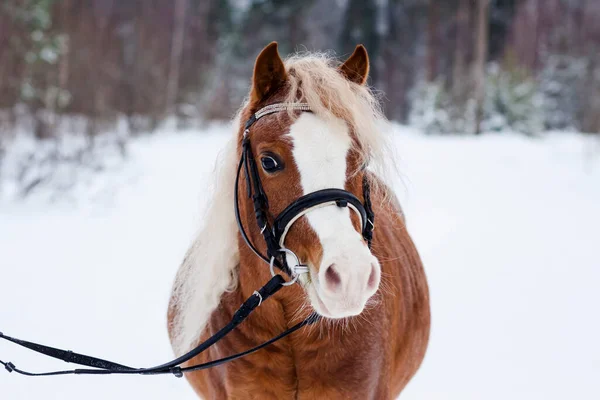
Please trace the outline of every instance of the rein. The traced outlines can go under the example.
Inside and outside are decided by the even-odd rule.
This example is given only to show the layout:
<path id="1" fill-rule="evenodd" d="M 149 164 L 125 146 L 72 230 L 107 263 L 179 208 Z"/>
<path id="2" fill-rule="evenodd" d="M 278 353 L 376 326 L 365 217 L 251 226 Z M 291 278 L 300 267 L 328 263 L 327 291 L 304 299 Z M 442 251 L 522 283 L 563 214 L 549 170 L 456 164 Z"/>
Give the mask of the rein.
<path id="1" fill-rule="evenodd" d="M 303 327 L 317 322 L 320 318 L 314 311 L 304 320 L 264 343 L 240 353 L 208 362 L 187 367 L 180 366 L 205 351 L 231 332 L 265 301 L 283 287 L 288 286 L 296 282 L 300 274 L 309 272 L 308 266 L 302 264 L 293 251 L 285 247 L 285 238 L 292 225 L 300 218 L 314 209 L 330 206 L 348 207 L 356 213 L 360 218 L 363 237 L 371 248 L 374 224 L 374 217 L 370 197 L 370 186 L 365 174 L 363 178 L 363 204 L 353 193 L 340 189 L 324 189 L 307 194 L 297 199 L 282 211 L 276 218 L 269 213 L 268 198 L 263 188 L 258 169 L 250 144 L 250 129 L 256 121 L 266 115 L 286 110 L 311 111 L 307 103 L 277 103 L 262 108 L 252 115 L 245 124 L 242 145 L 242 153 L 235 178 L 234 203 L 235 216 L 240 233 L 247 246 L 261 259 L 270 266 L 272 278 L 244 302 L 234 314 L 231 321 L 212 336 L 185 354 L 166 363 L 149 368 L 135 368 L 106 360 L 11 337 L 0 332 L 0 338 L 49 357 L 91 368 L 85 368 L 36 373 L 30 372 L 17 368 L 13 363 L 0 360 L 0 364 L 8 371 L 27 376 L 89 375 L 149 375 L 172 374 L 177 377 L 182 377 L 184 373 L 211 368 L 251 354 L 287 336 Z M 247 196 L 252 199 L 257 225 L 266 244 L 267 254 L 263 255 L 254 245 L 248 236 L 241 220 L 239 205 L 239 179 L 243 168 L 247 185 Z M 273 270 L 275 266 L 291 278 L 287 281 Z M 291 268 L 288 264 L 288 257 L 296 261 Z"/>

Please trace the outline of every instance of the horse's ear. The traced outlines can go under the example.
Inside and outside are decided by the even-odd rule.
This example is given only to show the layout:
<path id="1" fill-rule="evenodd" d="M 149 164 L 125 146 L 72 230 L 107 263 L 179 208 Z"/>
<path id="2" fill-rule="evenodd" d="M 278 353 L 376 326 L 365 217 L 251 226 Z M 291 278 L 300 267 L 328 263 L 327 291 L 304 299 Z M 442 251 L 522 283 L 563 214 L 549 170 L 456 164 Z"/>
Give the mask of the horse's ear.
<path id="1" fill-rule="evenodd" d="M 278 46 L 277 42 L 272 42 L 264 48 L 256 59 L 253 76 L 253 81 L 251 93 L 251 103 L 258 102 L 270 95 L 285 82 L 287 77 L 284 64 L 278 53 Z"/>
<path id="2" fill-rule="evenodd" d="M 369 59 L 367 51 L 363 45 L 359 44 L 356 47 L 352 55 L 339 67 L 339 71 L 349 80 L 360 85 L 364 85 L 367 81 L 369 70 Z"/>

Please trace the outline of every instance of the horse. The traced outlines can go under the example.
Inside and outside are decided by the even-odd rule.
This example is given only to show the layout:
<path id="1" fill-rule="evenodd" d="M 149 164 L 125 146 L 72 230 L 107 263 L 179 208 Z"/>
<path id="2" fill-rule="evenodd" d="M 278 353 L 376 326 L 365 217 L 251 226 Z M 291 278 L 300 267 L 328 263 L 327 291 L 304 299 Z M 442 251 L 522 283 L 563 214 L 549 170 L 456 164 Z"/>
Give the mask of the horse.
<path id="1" fill-rule="evenodd" d="M 422 263 L 408 231 L 400 205 L 388 183 L 393 151 L 388 137 L 381 130 L 385 121 L 379 101 L 367 84 L 370 63 L 366 49 L 360 44 L 343 64 L 327 54 L 313 53 L 295 54 L 282 61 L 275 41 L 264 48 L 256 58 L 249 96 L 234 119 L 235 134 L 217 159 L 214 187 L 202 228 L 186 254 L 175 278 L 168 311 L 168 332 L 175 354 L 183 354 L 227 324 L 241 303 L 272 277 L 274 258 L 265 234 L 275 222 L 274 217 L 303 197 L 331 191 L 341 196 L 334 201 L 317 203 L 288 220 L 281 243 L 287 263 L 306 269 L 268 300 L 230 334 L 184 365 L 206 362 L 246 350 L 273 337 L 315 312 L 320 320 L 251 355 L 217 367 L 186 374 L 188 382 L 202 399 L 391 399 L 397 397 L 417 371 L 425 355 L 430 331 L 430 312 L 428 286 Z M 265 221 L 257 225 L 257 209 L 252 192 L 264 193 Z M 240 176 L 238 161 L 248 151 L 256 168 Z M 368 199 L 371 213 L 359 212 Z M 265 254 L 272 254 L 270 269 L 267 265 Z M 370 226 L 370 236 L 360 234 Z"/>

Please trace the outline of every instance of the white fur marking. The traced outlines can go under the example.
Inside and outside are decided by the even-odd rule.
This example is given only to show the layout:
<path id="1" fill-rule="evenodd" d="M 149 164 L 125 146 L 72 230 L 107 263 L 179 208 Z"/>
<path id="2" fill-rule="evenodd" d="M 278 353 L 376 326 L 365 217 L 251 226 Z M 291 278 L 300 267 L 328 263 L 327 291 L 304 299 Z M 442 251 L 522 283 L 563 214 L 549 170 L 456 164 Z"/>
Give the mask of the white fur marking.
<path id="1" fill-rule="evenodd" d="M 346 180 L 347 155 L 352 143 L 346 124 L 340 119 L 332 119 L 327 121 L 312 114 L 304 113 L 291 125 L 289 134 L 293 139 L 293 155 L 300 174 L 303 191 L 306 194 L 323 189 L 332 188 L 344 189 Z M 349 244 L 356 246 L 361 241 L 361 236 L 352 225 L 349 207 L 330 206 L 316 209 L 306 215 L 311 226 L 320 239 L 323 249 L 324 259 L 327 254 L 336 253 Z"/>

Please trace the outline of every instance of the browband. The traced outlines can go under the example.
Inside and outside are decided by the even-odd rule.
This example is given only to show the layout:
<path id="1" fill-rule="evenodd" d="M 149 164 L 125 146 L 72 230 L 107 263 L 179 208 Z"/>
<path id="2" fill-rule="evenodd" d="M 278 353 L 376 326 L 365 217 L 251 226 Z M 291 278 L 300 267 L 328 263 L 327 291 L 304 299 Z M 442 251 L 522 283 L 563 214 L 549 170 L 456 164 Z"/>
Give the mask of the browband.
<path id="1" fill-rule="evenodd" d="M 295 110 L 307 112 L 311 112 L 311 109 L 308 103 L 276 103 L 274 104 L 268 105 L 260 109 L 249 118 L 245 125 L 244 130 L 245 128 L 244 134 L 246 135 L 250 127 L 259 119 L 266 115 L 283 111 L 291 110 Z"/>

